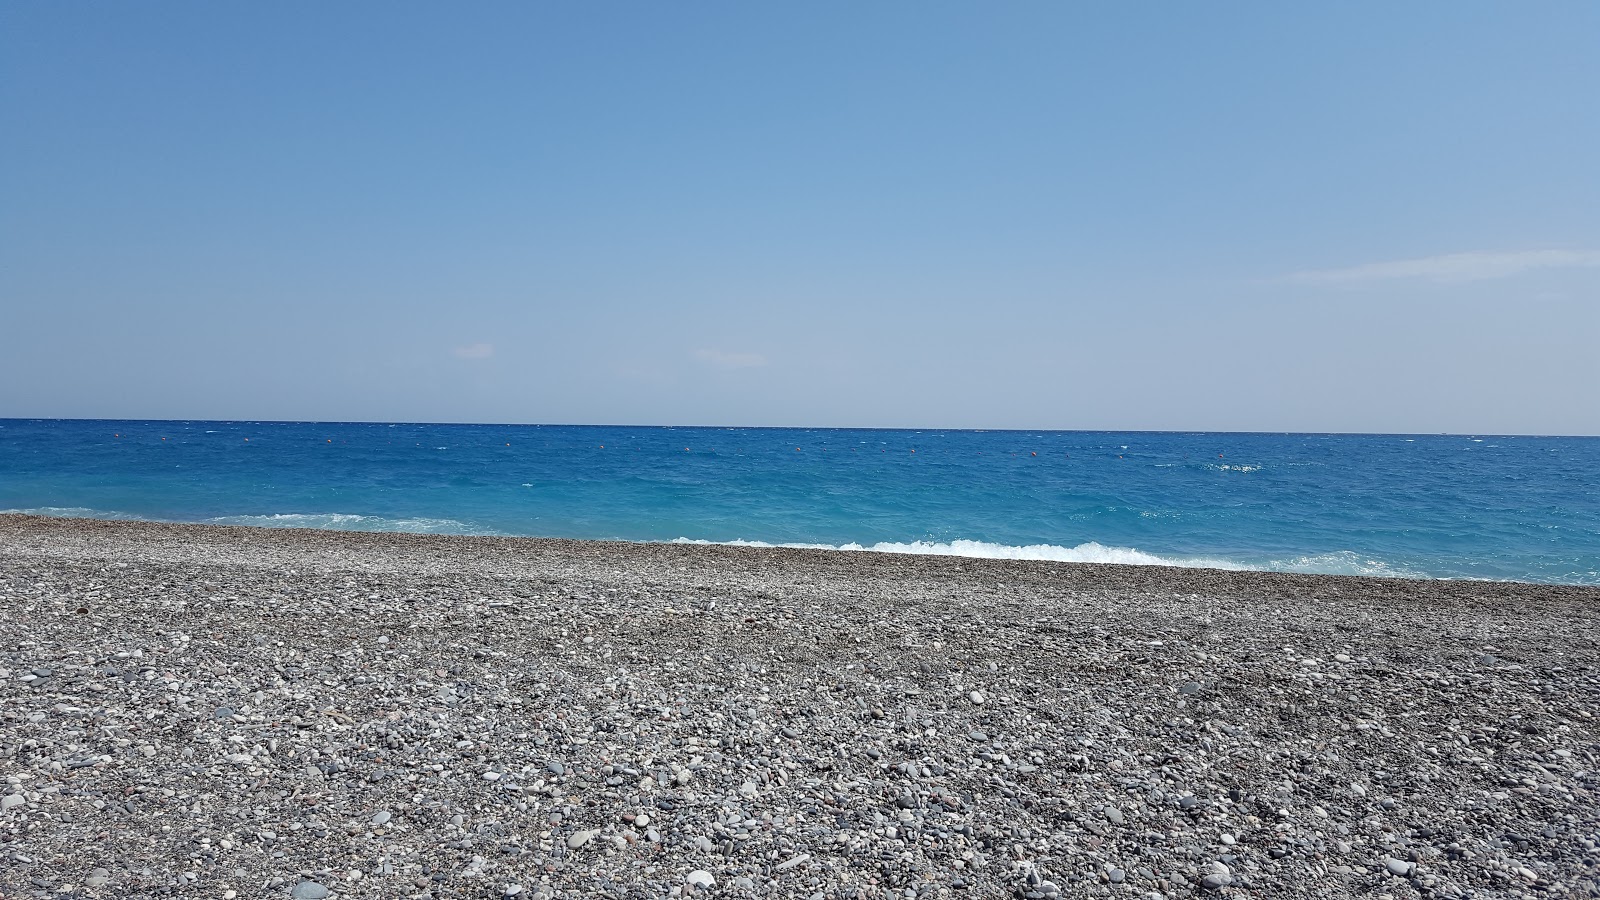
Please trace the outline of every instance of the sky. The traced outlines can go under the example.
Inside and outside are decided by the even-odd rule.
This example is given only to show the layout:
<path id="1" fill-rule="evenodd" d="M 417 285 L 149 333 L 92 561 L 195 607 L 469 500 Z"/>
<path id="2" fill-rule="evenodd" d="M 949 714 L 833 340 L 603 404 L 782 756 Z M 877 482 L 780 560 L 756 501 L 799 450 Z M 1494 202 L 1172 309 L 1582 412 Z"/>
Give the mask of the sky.
<path id="1" fill-rule="evenodd" d="M 1299 4 L 907 3 L 0 2 L 0 416 L 1012 428 L 1600 434 L 1600 4 L 1455 2 Z"/>

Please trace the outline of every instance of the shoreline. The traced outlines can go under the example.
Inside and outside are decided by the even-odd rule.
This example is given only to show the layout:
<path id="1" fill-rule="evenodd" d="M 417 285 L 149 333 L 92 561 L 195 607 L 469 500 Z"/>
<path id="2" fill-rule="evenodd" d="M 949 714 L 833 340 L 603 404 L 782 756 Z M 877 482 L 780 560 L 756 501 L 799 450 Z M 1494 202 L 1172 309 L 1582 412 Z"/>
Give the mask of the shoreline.
<path id="1" fill-rule="evenodd" d="M 271 535 L 282 535 L 288 543 L 322 545 L 326 536 L 350 536 L 357 546 L 436 549 L 454 546 L 501 554 L 514 553 L 518 547 L 547 553 L 565 550 L 579 554 L 584 546 L 624 552 L 631 548 L 696 548 L 740 554 L 797 554 L 808 559 L 823 555 L 947 562 L 958 571 L 979 567 L 1043 567 L 1036 575 L 1058 568 L 1086 582 L 1103 581 L 1107 587 L 1130 584 L 1130 580 L 1167 577 L 1179 582 L 1192 578 L 1205 585 L 1230 584 L 1233 589 L 1244 589 L 1259 578 L 1258 588 L 1282 581 L 1313 580 L 1297 584 L 1297 589 L 1308 589 L 1314 581 L 1382 585 L 1421 585 L 1442 587 L 1442 595 L 1476 599 L 1502 595 L 1508 591 L 1531 591 L 1535 594 L 1575 592 L 1600 598 L 1600 586 L 1563 583 L 1424 576 L 1348 575 L 1242 568 L 1113 562 L 1089 562 L 973 556 L 816 546 L 791 546 L 758 542 L 736 543 L 686 539 L 639 541 L 490 534 L 443 534 L 418 532 L 308 528 L 141 519 L 116 519 L 0 512 L 0 529 L 19 523 L 28 528 L 49 528 L 62 522 L 64 535 L 74 531 L 73 522 L 90 530 L 91 534 L 143 533 L 175 539 L 215 536 L 223 544 L 222 536 L 236 532 L 256 536 L 249 541 L 257 546 L 277 546 Z M 1109 570 L 1101 580 L 1094 577 L 1095 570 Z M 1131 570 L 1118 576 L 1117 570 Z"/>
<path id="2" fill-rule="evenodd" d="M 170 893 L 242 897 L 795 897 L 818 898 L 1324 896 L 1385 893 L 1395 897 L 1600 897 L 1600 588 L 704 545 L 305 530 L 0 515 L 0 860 L 0 896 L 153 897 Z"/>

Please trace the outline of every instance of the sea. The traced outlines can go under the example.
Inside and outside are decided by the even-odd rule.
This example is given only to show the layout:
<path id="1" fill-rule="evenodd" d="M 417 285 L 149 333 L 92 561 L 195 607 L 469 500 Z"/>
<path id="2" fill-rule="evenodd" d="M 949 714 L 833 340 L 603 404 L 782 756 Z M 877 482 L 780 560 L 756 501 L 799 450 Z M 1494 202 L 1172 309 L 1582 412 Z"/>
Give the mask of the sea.
<path id="1" fill-rule="evenodd" d="M 1600 586 L 1600 438 L 1545 436 L 1122 432 L 0 419 L 0 511 L 46 515 L 297 528 L 832 548 L 837 550 L 1445 579 L 1483 579 Z"/>

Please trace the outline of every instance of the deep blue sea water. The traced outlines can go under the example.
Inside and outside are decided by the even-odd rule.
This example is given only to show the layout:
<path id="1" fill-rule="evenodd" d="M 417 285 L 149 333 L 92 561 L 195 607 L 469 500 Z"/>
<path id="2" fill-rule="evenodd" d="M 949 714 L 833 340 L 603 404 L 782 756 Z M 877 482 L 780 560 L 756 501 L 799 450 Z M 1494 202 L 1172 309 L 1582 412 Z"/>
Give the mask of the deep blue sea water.
<path id="1" fill-rule="evenodd" d="M 814 545 L 857 549 L 1096 562 L 1160 563 L 1311 572 L 1600 584 L 1600 439 L 1570 437 L 691 428 L 401 424 L 0 420 L 0 510 L 66 515 L 337 529 Z"/>

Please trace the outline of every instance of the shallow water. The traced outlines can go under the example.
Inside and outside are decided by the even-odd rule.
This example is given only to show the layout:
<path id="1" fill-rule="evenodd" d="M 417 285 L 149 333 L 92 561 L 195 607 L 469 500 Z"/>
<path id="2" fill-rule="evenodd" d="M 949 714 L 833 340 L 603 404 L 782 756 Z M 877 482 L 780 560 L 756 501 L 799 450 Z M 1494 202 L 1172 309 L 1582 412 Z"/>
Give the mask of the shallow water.
<path id="1" fill-rule="evenodd" d="M 1195 565 L 1311 572 L 1600 584 L 1600 438 L 1541 437 L 696 428 L 44 420 L 0 420 L 0 509 L 50 514 L 335 529 L 784 544 L 992 557 Z"/>

